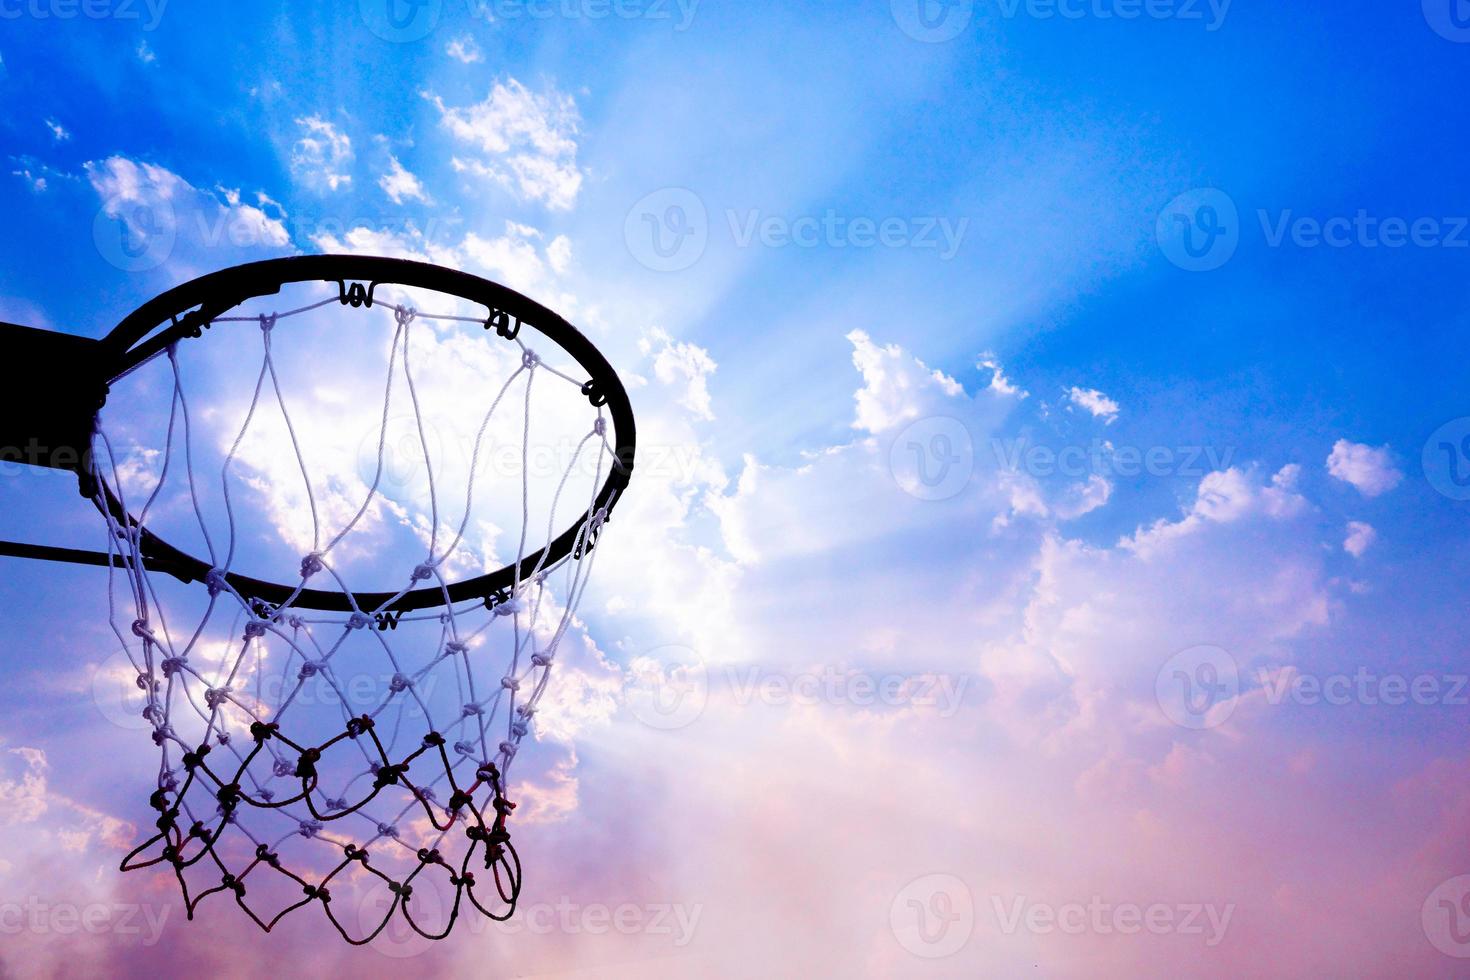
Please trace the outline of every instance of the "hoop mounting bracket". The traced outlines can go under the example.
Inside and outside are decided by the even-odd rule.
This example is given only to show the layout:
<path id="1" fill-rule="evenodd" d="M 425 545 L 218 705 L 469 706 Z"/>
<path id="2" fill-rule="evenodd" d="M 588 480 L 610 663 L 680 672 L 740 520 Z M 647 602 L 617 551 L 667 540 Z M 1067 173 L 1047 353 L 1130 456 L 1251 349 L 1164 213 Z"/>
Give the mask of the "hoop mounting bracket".
<path id="1" fill-rule="evenodd" d="M 5 363 L 7 377 L 0 381 L 0 461 L 69 470 L 78 475 L 83 496 L 94 496 L 88 459 L 94 420 L 109 393 L 102 341 L 75 335 L 0 322 L 0 363 Z"/>

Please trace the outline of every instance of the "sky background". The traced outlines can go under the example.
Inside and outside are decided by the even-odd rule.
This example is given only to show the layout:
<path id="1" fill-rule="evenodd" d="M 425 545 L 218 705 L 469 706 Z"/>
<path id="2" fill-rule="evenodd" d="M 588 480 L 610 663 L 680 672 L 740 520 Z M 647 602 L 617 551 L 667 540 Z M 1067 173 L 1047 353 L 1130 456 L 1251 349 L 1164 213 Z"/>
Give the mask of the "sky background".
<path id="1" fill-rule="evenodd" d="M 188 923 L 168 875 L 115 870 L 149 823 L 156 752 L 100 671 L 116 654 L 99 570 L 0 562 L 5 679 L 0 692 L 0 974 L 260 976 L 288 970 L 535 976 L 1457 976 L 1470 958 L 1470 701 L 1464 633 L 1470 517 L 1469 201 L 1464 174 L 1470 12 L 1460 0 L 1302 5 L 1108 0 L 905 0 L 819 7 L 662 0 L 208 5 L 117 0 L 0 0 L 1 320 L 98 337 L 153 294 L 212 270 L 270 256 L 346 251 L 407 256 L 461 268 L 521 290 L 582 328 L 628 383 L 639 425 L 639 470 L 607 533 L 573 639 L 511 787 L 526 881 L 520 926 L 470 926 L 433 949 L 402 936 L 349 950 L 308 915 L 266 937 L 224 901 Z M 100 548 L 100 520 L 64 475 L 5 466 L 0 537 Z M 263 506 L 260 528 L 289 535 L 287 508 Z"/>

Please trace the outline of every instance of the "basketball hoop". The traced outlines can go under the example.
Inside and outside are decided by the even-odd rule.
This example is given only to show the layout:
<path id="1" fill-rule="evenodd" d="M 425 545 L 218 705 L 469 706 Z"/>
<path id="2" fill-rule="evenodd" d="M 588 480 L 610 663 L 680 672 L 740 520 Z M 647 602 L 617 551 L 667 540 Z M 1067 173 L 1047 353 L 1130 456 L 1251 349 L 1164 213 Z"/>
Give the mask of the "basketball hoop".
<path id="1" fill-rule="evenodd" d="M 122 871 L 167 867 L 180 884 L 190 918 L 206 897 L 226 893 L 266 932 L 291 913 L 315 905 L 351 944 L 368 943 L 397 917 L 423 938 L 443 939 L 469 908 L 497 921 L 511 916 L 521 889 L 521 862 L 511 841 L 508 774 L 544 693 L 558 647 L 574 625 L 604 527 L 632 474 L 636 430 L 626 391 L 602 354 L 563 318 L 506 287 L 451 269 L 401 259 L 310 255 L 252 263 L 205 276 L 149 301 L 100 341 L 0 324 L 0 349 L 41 383 L 38 396 L 6 392 L 0 405 L 0 445 L 20 447 L 21 462 L 70 470 L 105 520 L 108 548 L 97 552 L 0 542 L 0 554 L 105 566 L 111 626 L 134 667 L 159 760 L 153 830 L 121 863 Z M 532 462 L 533 423 L 543 412 L 570 432 L 554 464 Z M 385 484 L 385 458 L 396 395 L 411 464 Z M 414 889 L 448 894 L 440 922 L 422 921 Z M 364 415 L 360 475 L 343 453 L 356 414 Z M 342 914 L 347 894 L 386 910 L 379 922 Z M 344 397 L 376 359 L 379 397 Z M 519 473 L 490 473 L 495 450 L 512 450 L 519 436 Z M 503 370 L 502 382 L 465 385 L 468 369 Z M 442 444 L 466 450 L 451 466 L 433 453 Z M 382 589 L 351 587 L 373 573 L 388 580 Z M 144 408 L 113 411 L 127 390 Z M 497 474 L 515 486 L 497 493 Z"/>

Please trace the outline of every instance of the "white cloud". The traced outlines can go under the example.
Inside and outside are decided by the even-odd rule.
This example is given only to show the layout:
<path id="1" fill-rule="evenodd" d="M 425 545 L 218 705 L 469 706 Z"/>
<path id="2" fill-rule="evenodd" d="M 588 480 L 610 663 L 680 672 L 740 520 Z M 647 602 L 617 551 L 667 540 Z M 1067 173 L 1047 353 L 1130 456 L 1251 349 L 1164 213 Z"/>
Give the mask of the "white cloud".
<path id="1" fill-rule="evenodd" d="M 1360 557 L 1377 541 L 1377 530 L 1366 522 L 1350 521 L 1347 526 L 1347 535 L 1343 544 L 1344 550 L 1355 557 Z"/>
<path id="2" fill-rule="evenodd" d="M 657 348 L 653 362 L 653 370 L 658 380 L 665 385 L 681 385 L 683 390 L 677 401 L 696 418 L 705 421 L 712 421 L 715 417 L 711 409 L 711 399 L 707 384 L 709 376 L 716 370 L 716 364 L 704 349 L 690 343 L 676 342 L 665 331 L 655 329 L 639 343 L 645 355 Z"/>
<path id="3" fill-rule="evenodd" d="M 864 386 L 855 393 L 856 414 L 852 427 L 875 434 L 884 432 L 925 415 L 940 414 L 946 402 L 963 396 L 962 386 L 955 380 L 911 357 L 896 345 L 878 346 L 863 330 L 853 330 L 846 335 L 853 346 L 852 361 L 864 378 Z"/>
<path id="4" fill-rule="evenodd" d="M 102 202 L 104 213 L 130 225 L 137 220 L 136 206 L 145 205 L 149 226 L 132 228 L 135 234 L 145 237 L 162 233 L 174 236 L 176 249 L 274 249 L 289 246 L 290 240 L 281 207 L 264 194 L 256 195 L 259 206 L 243 203 L 239 190 L 217 187 L 213 192 L 197 188 L 165 167 L 117 156 L 101 161 L 90 161 L 83 166 L 89 180 Z M 214 268 L 222 264 L 218 257 L 206 263 Z"/>
<path id="5" fill-rule="evenodd" d="M 1326 464 L 1329 473 L 1334 477 L 1352 485 L 1367 497 L 1376 497 L 1393 489 L 1402 481 L 1403 475 L 1394 464 L 1389 446 L 1371 447 L 1367 445 L 1353 443 L 1345 439 L 1339 439 L 1334 445 Z"/>
<path id="6" fill-rule="evenodd" d="M 1173 542 L 1200 532 L 1212 525 L 1234 523 L 1248 516 L 1259 514 L 1277 520 L 1287 520 L 1299 514 L 1306 506 L 1306 500 L 1294 491 L 1301 467 L 1292 463 L 1275 473 L 1268 484 L 1261 483 L 1253 470 L 1234 467 L 1206 474 L 1198 486 L 1195 500 L 1182 519 L 1175 521 L 1160 519 L 1146 529 L 1140 528 L 1134 535 L 1119 542 L 1120 547 L 1147 557 L 1156 554 Z"/>
<path id="7" fill-rule="evenodd" d="M 547 258 L 553 270 L 559 274 L 564 273 L 570 265 L 572 257 L 572 246 L 570 240 L 565 235 L 558 235 L 547 246 Z"/>
<path id="8" fill-rule="evenodd" d="M 574 205 L 583 178 L 576 161 L 579 119 L 573 99 L 554 90 L 539 94 L 531 91 L 514 78 L 502 83 L 497 83 L 484 101 L 464 107 L 448 107 L 442 98 L 424 93 L 440 112 L 442 125 L 459 141 L 481 151 L 485 159 L 452 159 L 456 170 L 488 178 L 528 200 L 541 201 L 554 210 L 568 210 Z"/>
<path id="9" fill-rule="evenodd" d="M 1005 396 L 1013 396 L 1023 399 L 1029 397 L 1029 392 L 1012 383 L 1004 374 L 1001 365 L 993 354 L 987 353 L 982 355 L 978 363 L 978 367 L 992 372 L 989 388 L 997 394 Z"/>
<path id="10" fill-rule="evenodd" d="M 350 138 L 330 123 L 317 115 L 296 118 L 295 122 L 303 134 L 293 145 L 291 152 L 291 164 L 293 169 L 309 186 L 326 188 L 335 191 L 351 183 L 352 177 L 347 171 L 354 159 Z"/>
<path id="11" fill-rule="evenodd" d="M 404 168 L 396 156 L 390 156 L 390 170 L 381 176 L 378 183 L 380 187 L 395 204 L 402 204 L 405 199 L 427 201 L 422 184 L 416 176 Z"/>
<path id="12" fill-rule="evenodd" d="M 12 175 L 20 177 L 26 181 L 32 191 L 37 192 L 41 192 L 45 191 L 48 185 L 45 177 L 40 175 L 34 174 L 29 168 L 12 171 Z"/>
<path id="13" fill-rule="evenodd" d="M 482 53 L 472 35 L 466 34 L 450 40 L 445 49 L 447 55 L 465 64 L 473 64 L 483 60 Z"/>
<path id="14" fill-rule="evenodd" d="M 1120 407 L 1118 403 L 1096 389 L 1085 389 L 1074 386 L 1066 390 L 1068 399 L 1073 404 L 1104 420 L 1105 424 L 1112 424 L 1119 415 Z"/>
<path id="15" fill-rule="evenodd" d="M 146 39 L 140 41 L 136 49 L 136 54 L 139 60 L 144 64 L 153 64 L 156 60 L 156 55 L 148 45 Z"/>
<path id="16" fill-rule="evenodd" d="M 48 118 L 45 123 L 48 129 L 52 134 L 54 139 L 59 142 L 70 139 L 71 134 L 64 126 L 55 120 Z"/>

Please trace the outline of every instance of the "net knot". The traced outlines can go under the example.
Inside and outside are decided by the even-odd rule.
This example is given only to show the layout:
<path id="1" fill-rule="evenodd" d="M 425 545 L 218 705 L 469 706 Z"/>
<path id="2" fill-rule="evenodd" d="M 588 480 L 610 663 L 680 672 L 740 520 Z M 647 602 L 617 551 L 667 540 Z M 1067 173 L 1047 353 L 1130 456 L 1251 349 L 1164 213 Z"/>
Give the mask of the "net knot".
<path id="1" fill-rule="evenodd" d="M 316 675 L 320 669 L 320 665 L 312 661 L 305 661 L 300 669 L 298 673 L 298 678 L 303 680 L 308 679 Z"/>
<path id="2" fill-rule="evenodd" d="M 453 746 L 454 751 L 460 755 L 468 757 L 475 754 L 475 747 L 466 741 L 456 741 Z"/>
<path id="3" fill-rule="evenodd" d="M 291 628 L 299 630 L 304 624 L 302 619 L 298 616 L 293 615 L 287 619 L 287 623 Z"/>
<path id="4" fill-rule="evenodd" d="M 146 620 L 142 619 L 137 619 L 132 622 L 131 627 L 131 632 L 136 636 L 142 639 L 150 641 L 155 639 L 153 632 Z"/>
<path id="5" fill-rule="evenodd" d="M 417 311 L 411 307 L 405 306 L 394 309 L 395 320 L 400 327 L 406 326 L 412 322 L 417 315 Z"/>
<path id="6" fill-rule="evenodd" d="M 298 824 L 297 834 L 305 838 L 314 838 L 323 827 L 320 823 L 313 821 L 303 821 Z"/>
<path id="7" fill-rule="evenodd" d="M 439 851 L 435 849 L 420 848 L 417 854 L 419 861 L 424 864 L 442 864 L 442 858 Z"/>
<path id="8" fill-rule="evenodd" d="M 445 744 L 445 739 L 440 733 L 431 731 L 423 737 L 423 745 L 430 747 L 438 747 Z"/>
<path id="9" fill-rule="evenodd" d="M 472 795 L 462 790 L 458 790 L 452 795 L 447 808 L 451 813 L 453 813 L 469 805 L 472 801 Z"/>
<path id="10" fill-rule="evenodd" d="M 517 597 L 512 597 L 494 607 L 493 612 L 494 616 L 498 617 L 511 615 L 519 611 L 520 607 L 520 601 Z"/>
<path id="11" fill-rule="evenodd" d="M 606 431 L 606 418 L 600 415 L 594 422 L 593 427 L 594 434 L 601 436 L 605 435 Z"/>
<path id="12" fill-rule="evenodd" d="M 520 687 L 520 683 L 518 679 L 510 676 L 505 676 L 501 680 L 502 687 L 513 692 L 517 692 Z"/>
<path id="13" fill-rule="evenodd" d="M 171 657 L 163 659 L 160 665 L 165 677 L 171 677 L 182 669 L 186 662 L 186 657 L 181 656 L 179 657 Z"/>
<path id="14" fill-rule="evenodd" d="M 327 808 L 333 810 L 347 810 L 347 801 L 342 798 L 329 798 L 324 801 Z"/>
<path id="15" fill-rule="evenodd" d="M 274 867 L 279 867 L 279 856 L 271 852 L 268 846 L 263 843 L 257 846 L 256 853 L 257 859 L 265 862 Z"/>
<path id="16" fill-rule="evenodd" d="M 465 654 L 469 649 L 467 644 L 456 640 L 449 641 L 446 645 L 446 653 L 452 655 Z"/>
<path id="17" fill-rule="evenodd" d="M 269 739 L 279 731 L 279 724 L 275 723 L 268 724 L 257 721 L 251 724 L 250 731 L 252 738 L 258 742 L 263 742 Z"/>
<path id="18" fill-rule="evenodd" d="M 415 797 L 421 801 L 433 803 L 437 800 L 436 794 L 432 788 L 426 787 L 422 787 L 415 790 Z"/>
<path id="19" fill-rule="evenodd" d="M 346 625 L 349 630 L 357 630 L 366 627 L 374 622 L 373 618 L 361 612 L 355 612 L 349 616 Z"/>
<path id="20" fill-rule="evenodd" d="M 524 737 L 528 731 L 528 724 L 523 720 L 519 720 L 512 723 L 510 727 L 510 731 L 515 737 L 520 738 Z"/>
<path id="21" fill-rule="evenodd" d="M 135 684 L 139 690 L 146 691 L 152 690 L 157 691 L 159 684 L 151 678 L 151 675 L 139 673 L 135 679 Z"/>
<path id="22" fill-rule="evenodd" d="M 266 632 L 266 624 L 262 621 L 252 621 L 246 623 L 244 635 L 245 640 L 262 637 Z"/>
<path id="23" fill-rule="evenodd" d="M 228 688 L 211 688 L 205 690 L 204 697 L 207 706 L 212 709 L 218 708 L 220 704 L 228 700 L 230 692 Z"/>
<path id="24" fill-rule="evenodd" d="M 296 771 L 296 766 L 284 759 L 278 759 L 273 763 L 272 770 L 275 776 L 280 777 L 288 777 L 293 775 Z"/>
<path id="25" fill-rule="evenodd" d="M 432 577 L 434 573 L 434 565 L 429 563 L 418 564 L 413 570 L 411 578 L 415 581 L 421 581 Z"/>
<path id="26" fill-rule="evenodd" d="M 268 789 L 259 789 L 259 797 L 265 802 L 269 803 L 274 800 L 275 795 L 273 791 Z"/>
<path id="27" fill-rule="evenodd" d="M 320 750 L 313 748 L 308 748 L 302 752 L 299 760 L 295 768 L 295 775 L 304 779 L 316 777 L 315 765 L 320 759 Z"/>
<path id="28" fill-rule="evenodd" d="M 225 746 L 229 745 L 231 741 L 231 735 L 227 732 L 221 732 L 215 737 L 219 745 Z"/>
<path id="29" fill-rule="evenodd" d="M 534 370 L 534 369 L 540 362 L 539 356 L 533 351 L 529 349 L 524 349 L 522 355 L 522 364 L 523 368 Z"/>
<path id="30" fill-rule="evenodd" d="M 478 716 L 482 714 L 483 710 L 479 704 L 469 703 L 463 706 L 462 711 L 462 717 Z"/>
<path id="31" fill-rule="evenodd" d="M 466 871 L 464 874 L 458 877 L 451 877 L 451 883 L 457 887 L 461 885 L 473 889 L 475 882 L 474 875 L 470 872 Z"/>
<path id="32" fill-rule="evenodd" d="M 152 739 L 155 745 L 159 746 L 163 746 L 168 739 L 174 735 L 171 727 L 165 724 L 161 724 L 155 719 L 149 719 L 154 721 L 158 726 L 152 734 Z"/>
<path id="33" fill-rule="evenodd" d="M 498 748 L 507 762 L 513 758 L 517 751 L 517 745 L 510 741 L 506 741 L 499 744 Z"/>
<path id="34" fill-rule="evenodd" d="M 393 693 L 399 693 L 413 686 L 413 682 L 407 677 L 400 673 L 396 673 L 391 680 L 389 687 Z"/>
<path id="35" fill-rule="evenodd" d="M 301 558 L 300 573 L 302 579 L 307 579 L 323 569 L 323 565 L 320 552 L 312 552 Z"/>
<path id="36" fill-rule="evenodd" d="M 399 838 L 399 832 L 395 825 L 380 823 L 377 826 L 378 833 L 382 836 L 389 837 L 395 839 Z"/>
<path id="37" fill-rule="evenodd" d="M 151 722 L 156 726 L 161 725 L 164 717 L 164 713 L 161 707 L 157 703 L 146 706 L 141 714 L 143 718 Z"/>
<path id="38" fill-rule="evenodd" d="M 375 772 L 375 787 L 383 788 L 389 785 L 396 785 L 409 766 L 405 763 L 397 766 L 392 765 L 379 767 Z"/>
<path id="39" fill-rule="evenodd" d="M 346 727 L 346 731 L 349 737 L 356 738 L 363 733 L 373 729 L 374 723 L 371 717 L 366 715 L 356 718 L 350 719 Z"/>
<path id="40" fill-rule="evenodd" d="M 390 881 L 388 885 L 390 892 L 400 895 L 405 902 L 409 899 L 412 893 L 412 886 L 405 884 L 401 884 L 396 881 Z"/>
<path id="41" fill-rule="evenodd" d="M 259 314 L 259 324 L 262 331 L 268 333 L 273 329 L 277 321 L 278 313 L 273 313 L 269 314 Z"/>
<path id="42" fill-rule="evenodd" d="M 217 568 L 211 568 L 206 574 L 204 580 L 209 594 L 212 598 L 217 596 L 226 589 L 227 585 L 224 570 Z"/>
<path id="43" fill-rule="evenodd" d="M 546 667 L 550 665 L 554 658 L 554 653 L 550 651 L 538 652 L 532 655 L 531 661 L 534 666 L 541 667 Z"/>
<path id="44" fill-rule="evenodd" d="M 211 750 L 210 745 L 204 744 L 199 747 L 195 752 L 185 752 L 182 757 L 182 762 L 186 770 L 192 770 L 196 768 L 201 764 L 203 759 Z"/>

